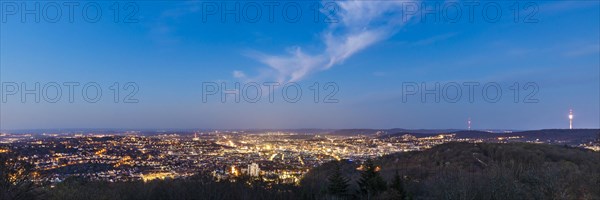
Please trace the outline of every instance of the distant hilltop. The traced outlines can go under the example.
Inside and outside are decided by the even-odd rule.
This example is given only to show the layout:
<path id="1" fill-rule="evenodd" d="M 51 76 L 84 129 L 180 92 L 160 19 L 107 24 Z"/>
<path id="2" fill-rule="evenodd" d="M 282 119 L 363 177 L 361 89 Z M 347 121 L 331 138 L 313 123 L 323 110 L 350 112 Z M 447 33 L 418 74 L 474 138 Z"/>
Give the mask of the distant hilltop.
<path id="1" fill-rule="evenodd" d="M 381 133 L 388 134 L 406 133 L 415 134 L 426 134 L 430 135 L 454 133 L 468 135 L 476 135 L 480 136 L 487 135 L 494 137 L 498 136 L 498 134 L 519 134 L 523 133 L 534 134 L 541 134 L 546 133 L 555 134 L 574 133 L 576 134 L 592 132 L 596 132 L 600 131 L 600 129 L 552 129 L 530 130 L 522 130 L 500 129 L 473 130 L 455 129 L 409 129 L 396 128 L 392 129 L 338 129 L 329 133 L 335 135 L 345 135 L 349 136 L 356 135 L 368 135 L 383 134 Z"/>
<path id="2" fill-rule="evenodd" d="M 552 141 L 552 143 L 572 144 L 579 144 L 591 142 L 600 142 L 600 129 L 545 129 L 541 130 L 530 130 L 526 131 L 504 132 L 497 133 L 484 131 L 470 131 L 466 130 L 452 131 L 442 131 L 435 133 L 425 133 L 417 131 L 403 131 L 380 135 L 379 138 L 399 137 L 407 134 L 418 138 L 427 137 L 445 134 L 451 134 L 456 138 L 486 139 L 503 137 L 506 138 L 517 138 L 512 141 L 520 141 L 524 142 L 529 141 Z"/>
<path id="3" fill-rule="evenodd" d="M 531 130 L 502 130 L 498 129 L 492 130 L 475 130 L 453 129 L 409 129 L 396 128 L 392 129 L 166 129 L 162 130 L 140 129 L 137 130 L 133 129 L 42 129 L 22 130 L 2 131 L 1 134 L 26 134 L 39 135 L 56 134 L 60 135 L 67 134 L 86 134 L 127 135 L 131 134 L 148 136 L 165 134 L 194 135 L 195 133 L 240 134 L 284 133 L 307 135 L 324 135 L 347 136 L 361 136 L 387 138 L 400 136 L 408 134 L 418 138 L 434 136 L 442 134 L 453 134 L 455 138 L 466 138 L 485 139 L 501 137 L 519 137 L 525 140 L 542 140 L 540 141 L 552 140 L 569 141 L 566 143 L 578 143 L 596 140 L 600 137 L 600 129 L 553 129 Z"/>

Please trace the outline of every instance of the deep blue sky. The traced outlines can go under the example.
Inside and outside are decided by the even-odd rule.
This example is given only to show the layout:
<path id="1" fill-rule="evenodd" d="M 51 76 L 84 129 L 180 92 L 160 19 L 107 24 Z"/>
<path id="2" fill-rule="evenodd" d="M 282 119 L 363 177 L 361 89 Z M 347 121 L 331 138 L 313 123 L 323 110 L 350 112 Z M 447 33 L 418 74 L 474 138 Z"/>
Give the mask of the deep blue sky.
<path id="1" fill-rule="evenodd" d="M 469 7 L 462 1 L 440 1 L 435 22 L 430 14 L 424 19 L 417 10 L 413 16 L 405 10 L 420 3 L 386 1 L 338 2 L 337 23 L 323 23 L 327 8 L 317 13 L 322 21 L 314 22 L 314 5 L 321 5 L 319 1 L 301 1 L 302 18 L 296 23 L 287 22 L 282 8 L 287 2 L 281 2 L 274 8 L 273 23 L 268 20 L 268 8 L 262 0 L 252 5 L 240 1 L 240 13 L 254 15 L 254 5 L 259 5 L 262 15 L 258 22 L 241 21 L 237 24 L 230 14 L 224 23 L 219 15 L 207 15 L 210 5 L 223 9 L 222 3 L 213 4 L 199 1 L 140 1 L 127 8 L 126 2 L 120 2 L 118 22 L 114 22 L 113 2 L 99 1 L 102 17 L 97 23 L 90 23 L 81 15 L 85 2 L 74 8 L 73 22 L 69 22 L 68 9 L 60 2 L 63 17 L 54 23 L 44 20 L 55 16 L 54 9 L 45 2 L 40 2 L 40 10 L 50 7 L 37 24 L 34 15 L 21 15 L 24 6 L 32 8 L 35 2 L 15 3 L 2 1 L 0 78 L 4 95 L 7 83 L 24 83 L 32 88 L 37 81 L 43 86 L 49 83 L 80 82 L 80 86 L 75 88 L 75 103 L 69 103 L 67 87 L 62 87 L 62 98 L 56 103 L 34 102 L 31 94 L 24 104 L 19 94 L 8 96 L 1 106 L 1 129 L 69 128 L 466 128 L 466 119 L 471 118 L 474 129 L 500 128 L 517 129 L 568 128 L 568 109 L 573 108 L 575 128 L 598 128 L 600 123 L 600 4 L 596 1 L 541 1 L 528 6 L 524 1 L 518 5 L 519 19 L 515 23 L 514 2 L 497 1 L 503 13 L 498 21 L 487 21 L 495 16 L 493 9 L 487 18 L 481 14 L 488 2 L 482 2 L 474 8 L 473 22 L 469 18 Z M 298 103 L 288 103 L 281 98 L 282 87 L 275 88 L 275 102 L 269 103 L 265 87 L 259 103 L 235 102 L 230 95 L 227 103 L 221 103 L 218 96 L 210 96 L 205 104 L 202 100 L 202 82 L 225 82 L 231 90 L 234 82 L 246 83 L 250 81 L 260 82 L 278 81 L 284 84 L 291 81 L 301 85 L 304 94 Z M 478 82 L 473 102 L 468 102 L 467 87 L 462 88 L 463 95 L 457 103 L 443 101 L 435 103 L 431 94 L 425 103 L 417 96 L 410 96 L 403 102 L 403 83 L 426 83 L 430 88 L 435 84 Z M 110 87 L 115 82 L 134 82 L 139 86 L 138 103 L 114 103 Z M 323 90 L 324 83 L 335 82 L 340 89 L 334 97 L 339 103 L 313 103 L 313 91 L 308 88 L 315 82 L 321 83 L 321 101 L 331 90 Z M 81 98 L 81 86 L 89 82 L 96 82 L 103 88 L 103 96 L 98 103 L 88 103 Z M 497 82 L 502 88 L 502 98 L 495 103 L 485 101 L 481 93 L 483 84 Z M 530 99 L 538 99 L 538 103 L 523 103 L 524 99 L 534 88 L 522 88 L 528 82 L 535 83 L 539 91 Z M 509 86 L 519 82 L 520 89 L 519 103 L 514 103 L 514 92 Z M 451 7 L 446 16 L 443 7 L 450 4 L 458 6 L 463 10 L 455 13 Z M 134 8 L 138 9 L 129 24 L 123 20 Z M 446 19 L 458 13 L 462 16 L 454 24 Z M 235 1 L 228 1 L 226 6 L 233 8 Z M 120 100 L 129 92 L 121 91 Z M 14 4 L 19 11 L 13 16 Z"/>

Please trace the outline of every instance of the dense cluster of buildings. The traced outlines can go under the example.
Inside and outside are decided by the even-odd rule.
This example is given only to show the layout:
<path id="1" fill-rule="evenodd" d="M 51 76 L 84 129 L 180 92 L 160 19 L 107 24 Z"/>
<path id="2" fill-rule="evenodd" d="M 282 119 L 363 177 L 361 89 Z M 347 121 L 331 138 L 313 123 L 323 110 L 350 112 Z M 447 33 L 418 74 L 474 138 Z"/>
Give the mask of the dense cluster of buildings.
<path id="1" fill-rule="evenodd" d="M 9 134 L 0 134 L 0 153 L 17 152 L 17 159 L 31 163 L 40 177 L 36 181 L 48 183 L 64 181 L 68 177 L 81 177 L 92 180 L 101 180 L 114 182 L 121 181 L 149 180 L 192 176 L 199 173 L 212 175 L 218 181 L 232 180 L 233 177 L 245 176 L 273 183 L 298 183 L 302 176 L 312 168 L 328 161 L 341 159 L 358 160 L 399 152 L 424 150 L 439 144 L 456 141 L 473 142 L 486 142 L 491 139 L 460 138 L 453 134 L 443 134 L 417 137 L 410 134 L 366 135 L 345 136 L 321 134 L 302 134 L 290 132 L 268 132 L 256 133 L 211 131 L 181 134 L 174 133 L 147 135 L 138 133 L 102 134 L 51 134 L 33 135 L 21 134 L 17 135 Z M 499 137 L 493 138 L 494 142 L 505 142 L 520 138 Z"/>

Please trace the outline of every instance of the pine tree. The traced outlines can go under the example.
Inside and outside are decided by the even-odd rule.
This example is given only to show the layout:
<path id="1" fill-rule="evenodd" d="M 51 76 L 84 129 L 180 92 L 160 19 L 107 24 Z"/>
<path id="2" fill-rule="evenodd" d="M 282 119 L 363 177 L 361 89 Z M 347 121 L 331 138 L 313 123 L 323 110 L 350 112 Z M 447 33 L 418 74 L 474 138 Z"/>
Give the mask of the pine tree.
<path id="1" fill-rule="evenodd" d="M 386 190 L 387 184 L 380 175 L 376 167 L 371 159 L 367 159 L 363 165 L 363 170 L 361 174 L 361 177 L 358 182 L 359 192 L 364 195 L 369 199 L 374 196 Z"/>
<path id="2" fill-rule="evenodd" d="M 335 196 L 341 197 L 347 195 L 347 189 L 349 185 L 348 183 L 349 181 L 348 179 L 344 177 L 341 171 L 340 163 L 335 163 L 335 166 L 331 175 L 328 179 L 329 183 L 328 188 L 328 193 Z"/>
<path id="3" fill-rule="evenodd" d="M 409 199 L 407 192 L 404 187 L 403 179 L 401 177 L 398 172 L 397 170 L 392 181 L 390 185 L 390 189 L 394 190 L 394 192 L 397 196 L 397 199 Z"/>

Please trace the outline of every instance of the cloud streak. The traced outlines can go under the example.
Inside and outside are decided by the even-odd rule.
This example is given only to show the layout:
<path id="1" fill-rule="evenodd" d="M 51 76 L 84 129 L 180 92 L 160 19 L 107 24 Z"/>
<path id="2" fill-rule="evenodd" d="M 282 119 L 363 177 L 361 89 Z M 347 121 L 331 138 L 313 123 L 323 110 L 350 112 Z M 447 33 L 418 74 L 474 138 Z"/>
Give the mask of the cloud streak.
<path id="1" fill-rule="evenodd" d="M 324 43 L 324 48 L 319 53 L 313 54 L 307 53 L 300 47 L 290 47 L 286 49 L 285 53 L 277 55 L 253 52 L 250 56 L 265 64 L 271 72 L 268 76 L 279 82 L 291 82 L 298 81 L 313 73 L 329 69 L 334 66 L 341 64 L 346 60 L 361 51 L 379 42 L 387 39 L 395 34 L 411 17 L 410 15 L 404 15 L 402 11 L 404 10 L 406 6 L 417 2 L 397 1 L 369 1 L 354 0 L 350 1 L 337 1 L 336 3 L 339 8 L 337 16 L 337 23 L 330 24 L 321 34 L 320 42 Z M 328 14 L 326 9 L 320 12 Z M 260 75 L 262 78 L 266 75 Z"/>

